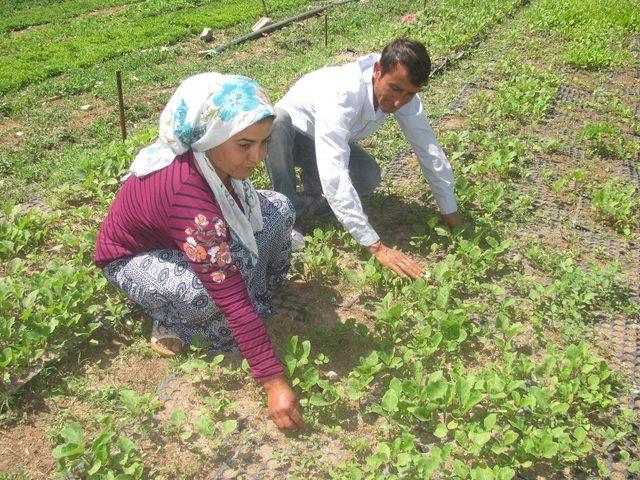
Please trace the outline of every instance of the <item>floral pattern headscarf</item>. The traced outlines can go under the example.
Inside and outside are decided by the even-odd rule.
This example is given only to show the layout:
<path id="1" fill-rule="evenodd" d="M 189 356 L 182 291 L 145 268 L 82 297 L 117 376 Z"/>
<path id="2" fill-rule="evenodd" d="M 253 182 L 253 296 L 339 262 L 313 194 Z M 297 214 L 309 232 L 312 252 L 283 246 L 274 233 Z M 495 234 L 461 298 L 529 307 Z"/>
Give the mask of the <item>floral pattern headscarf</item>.
<path id="1" fill-rule="evenodd" d="M 241 210 L 212 167 L 204 152 L 223 143 L 231 137 L 264 118 L 275 115 L 273 107 L 264 91 L 254 80 L 238 75 L 226 75 L 212 72 L 191 76 L 180 85 L 163 110 L 159 125 L 159 137 L 152 145 L 141 150 L 130 167 L 130 174 L 142 177 L 168 166 L 179 155 L 192 150 L 197 163 L 212 191 L 235 240 L 240 241 L 252 254 L 255 261 L 258 253 L 254 233 L 263 230 L 262 219 L 257 193 L 248 179 L 232 179 L 233 188 L 241 202 L 243 209 Z"/>

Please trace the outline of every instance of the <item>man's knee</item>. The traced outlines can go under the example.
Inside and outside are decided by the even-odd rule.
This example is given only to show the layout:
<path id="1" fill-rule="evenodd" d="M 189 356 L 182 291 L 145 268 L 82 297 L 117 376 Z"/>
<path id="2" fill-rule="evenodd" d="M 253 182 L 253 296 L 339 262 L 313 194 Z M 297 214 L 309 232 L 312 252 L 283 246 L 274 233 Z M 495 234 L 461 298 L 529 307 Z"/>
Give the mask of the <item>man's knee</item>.
<path id="1" fill-rule="evenodd" d="M 277 137 L 278 141 L 287 140 L 293 141 L 294 135 L 294 130 L 291 118 L 289 114 L 286 110 L 276 107 L 275 110 L 276 115 L 273 122 L 270 143 L 273 143 L 275 140 L 274 136 Z"/>
<path id="2" fill-rule="evenodd" d="M 295 131 L 289 113 L 282 109 L 276 108 L 276 113 L 269 141 L 265 164 L 272 183 L 275 182 L 275 187 L 284 176 L 290 175 L 293 168 L 293 147 L 295 139 Z"/>
<path id="3" fill-rule="evenodd" d="M 378 164 L 373 162 L 368 165 L 366 169 L 361 169 L 352 177 L 352 181 L 355 188 L 359 195 L 369 195 L 377 188 L 381 181 L 381 170 Z"/>

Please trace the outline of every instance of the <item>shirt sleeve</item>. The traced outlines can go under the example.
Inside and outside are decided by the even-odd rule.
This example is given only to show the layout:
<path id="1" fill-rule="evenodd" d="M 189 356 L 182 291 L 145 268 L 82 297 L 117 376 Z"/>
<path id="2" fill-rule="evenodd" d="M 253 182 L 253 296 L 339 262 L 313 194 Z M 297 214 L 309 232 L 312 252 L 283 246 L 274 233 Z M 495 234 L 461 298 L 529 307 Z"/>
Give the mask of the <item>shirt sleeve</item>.
<path id="1" fill-rule="evenodd" d="M 230 236 L 227 227 L 218 206 L 212 202 L 206 203 L 193 197 L 199 197 L 198 192 L 180 190 L 177 194 L 169 215 L 169 227 L 173 241 L 178 249 L 182 251 L 186 259 L 218 307 L 225 315 L 234 338 L 241 352 L 248 362 L 253 376 L 257 381 L 263 381 L 283 373 L 283 369 L 275 354 L 262 319 L 254 310 L 241 274 L 236 266 L 234 257 L 229 247 Z"/>
<path id="2" fill-rule="evenodd" d="M 349 170 L 350 145 L 349 147 L 350 130 L 357 112 L 353 107 L 355 101 L 351 98 L 353 91 L 341 95 L 336 102 L 323 101 L 317 108 L 315 127 L 315 145 L 318 171 L 324 194 L 329 204 L 337 218 L 347 231 L 362 245 L 368 246 L 378 241 L 379 237 L 368 221 L 368 217 L 364 212 L 357 192 L 351 181 Z"/>
<path id="3" fill-rule="evenodd" d="M 441 213 L 448 214 L 457 211 L 457 205 L 454 190 L 454 179 L 451 166 L 447 158 L 439 144 L 418 96 L 416 96 L 410 103 L 396 112 L 395 116 L 405 136 L 412 146 L 418 158 L 422 171 L 430 186 Z"/>

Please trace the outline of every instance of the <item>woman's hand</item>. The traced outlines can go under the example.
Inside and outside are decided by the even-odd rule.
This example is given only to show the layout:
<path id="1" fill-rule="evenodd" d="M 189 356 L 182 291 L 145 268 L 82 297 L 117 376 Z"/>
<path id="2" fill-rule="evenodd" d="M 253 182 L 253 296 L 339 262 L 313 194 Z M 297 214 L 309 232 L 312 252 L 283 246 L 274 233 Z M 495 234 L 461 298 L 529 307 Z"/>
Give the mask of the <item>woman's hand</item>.
<path id="1" fill-rule="evenodd" d="M 262 383 L 267 395 L 268 411 L 270 417 L 279 429 L 289 429 L 295 427 L 304 428 L 305 425 L 302 416 L 300 404 L 296 396 L 283 376 L 277 376 Z"/>

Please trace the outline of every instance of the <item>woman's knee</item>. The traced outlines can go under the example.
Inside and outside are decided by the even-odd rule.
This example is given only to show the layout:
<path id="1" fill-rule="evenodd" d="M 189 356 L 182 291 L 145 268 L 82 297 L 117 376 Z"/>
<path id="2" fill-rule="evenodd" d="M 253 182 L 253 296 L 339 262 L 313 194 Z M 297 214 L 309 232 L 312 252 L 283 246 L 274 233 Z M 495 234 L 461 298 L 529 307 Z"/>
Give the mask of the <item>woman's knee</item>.
<path id="1" fill-rule="evenodd" d="M 272 190 L 259 191 L 263 197 L 265 202 L 263 205 L 263 216 L 276 215 L 281 219 L 285 227 L 292 227 L 295 221 L 296 215 L 295 209 L 291 200 L 283 194 Z"/>

